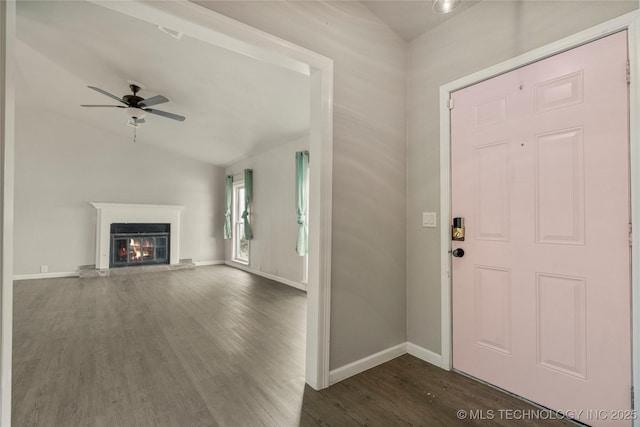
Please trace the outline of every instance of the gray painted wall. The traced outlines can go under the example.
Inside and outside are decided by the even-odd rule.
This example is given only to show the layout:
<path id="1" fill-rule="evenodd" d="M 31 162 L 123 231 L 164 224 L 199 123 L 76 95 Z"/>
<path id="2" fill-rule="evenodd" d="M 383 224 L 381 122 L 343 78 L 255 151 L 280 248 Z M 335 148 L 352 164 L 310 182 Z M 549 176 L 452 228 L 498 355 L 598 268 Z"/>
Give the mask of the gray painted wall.
<path id="1" fill-rule="evenodd" d="M 224 169 L 182 157 L 108 133 L 48 111 L 22 106 L 17 109 L 16 115 L 14 275 L 40 273 L 40 265 L 49 265 L 49 272 L 77 272 L 78 266 L 95 264 L 95 242 L 96 210 L 87 203 L 91 201 L 106 202 L 185 205 L 181 220 L 180 257 L 201 261 L 224 260 L 224 248 L 222 232 L 224 201 L 223 189 Z M 18 80 L 18 94 L 22 83 Z"/>
<path id="2" fill-rule="evenodd" d="M 407 254 L 408 341 L 437 353 L 441 352 L 440 333 L 440 228 L 421 228 L 422 211 L 440 211 L 439 150 L 439 87 L 444 84 L 618 16 L 638 8 L 637 1 L 484 1 L 470 8 L 411 42 L 409 48 L 408 89 L 408 195 Z M 438 223 L 443 225 L 440 217 Z"/>
<path id="3" fill-rule="evenodd" d="M 251 223 L 254 238 L 250 241 L 250 262 L 247 268 L 302 284 L 304 277 L 306 257 L 298 256 L 295 250 L 298 228 L 297 223 L 295 181 L 296 172 L 295 163 L 295 152 L 309 149 L 309 138 L 303 138 L 234 164 L 225 170 L 225 175 L 233 175 L 234 182 L 244 180 L 244 169 L 253 169 L 253 197 Z M 232 240 L 226 240 L 226 260 L 231 260 L 232 252 Z"/>
<path id="4" fill-rule="evenodd" d="M 330 368 L 334 369 L 382 350 L 406 341 L 406 78 L 407 50 L 406 43 L 375 16 L 369 9 L 357 2 L 223 2 L 201 1 L 201 5 L 334 59 L 334 139 L 331 334 Z"/>
<path id="5" fill-rule="evenodd" d="M 440 274 L 439 229 L 421 228 L 421 211 L 439 211 L 438 88 L 443 84 L 637 8 L 637 1 L 527 2 L 484 1 L 411 42 L 407 56 L 406 44 L 361 4 L 354 2 L 201 2 L 202 5 L 332 58 L 335 62 L 334 121 L 334 200 L 333 209 L 331 370 L 394 345 L 408 340 L 439 354 L 440 350 Z M 94 210 L 85 203 L 91 200 L 186 205 L 182 256 L 202 260 L 223 259 L 224 247 L 221 234 L 223 170 L 156 150 L 150 157 L 168 168 L 158 184 L 141 189 L 116 190 L 129 180 L 112 174 L 113 166 L 125 159 L 125 170 L 149 158 L 148 147 L 120 140 L 40 111 L 38 128 L 28 119 L 34 112 L 19 110 L 16 161 L 16 274 L 37 273 L 40 264 L 48 264 L 51 271 L 70 271 L 82 264 L 93 264 Z M 62 237 L 68 237 L 69 255 L 62 256 Z"/>

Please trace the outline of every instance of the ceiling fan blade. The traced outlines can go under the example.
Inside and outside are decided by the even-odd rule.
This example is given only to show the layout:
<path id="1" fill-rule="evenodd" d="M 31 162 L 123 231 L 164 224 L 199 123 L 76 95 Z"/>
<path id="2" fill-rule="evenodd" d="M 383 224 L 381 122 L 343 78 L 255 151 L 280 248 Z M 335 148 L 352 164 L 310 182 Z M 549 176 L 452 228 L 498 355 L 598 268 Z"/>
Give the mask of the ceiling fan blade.
<path id="1" fill-rule="evenodd" d="M 148 108 L 143 108 L 143 110 L 149 113 L 158 115 L 175 120 L 180 121 L 184 121 L 186 117 L 175 114 L 159 110 L 152 109 Z"/>
<path id="2" fill-rule="evenodd" d="M 169 102 L 169 100 L 165 97 L 161 95 L 157 95 L 150 98 L 144 99 L 145 100 L 139 102 L 138 105 L 142 107 L 148 107 L 159 104 Z"/>
<path id="3" fill-rule="evenodd" d="M 79 106 L 86 107 L 109 107 L 122 108 L 126 108 L 125 106 L 113 105 L 81 105 Z"/>
<path id="4" fill-rule="evenodd" d="M 88 88 L 90 88 L 102 94 L 112 98 L 126 105 L 126 104 L 122 99 L 103 90 L 99 88 L 92 86 L 88 86 Z"/>

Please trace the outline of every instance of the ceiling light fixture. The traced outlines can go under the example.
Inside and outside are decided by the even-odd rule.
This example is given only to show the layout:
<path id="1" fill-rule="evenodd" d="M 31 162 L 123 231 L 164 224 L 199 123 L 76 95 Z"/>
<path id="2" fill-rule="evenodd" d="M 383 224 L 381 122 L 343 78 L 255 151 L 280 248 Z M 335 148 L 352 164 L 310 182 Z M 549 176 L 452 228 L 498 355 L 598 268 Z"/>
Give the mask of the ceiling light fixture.
<path id="1" fill-rule="evenodd" d="M 126 115 L 132 118 L 141 119 L 143 119 L 146 115 L 145 111 L 139 108 L 135 108 L 129 107 L 125 109 L 126 113 Z"/>
<path id="2" fill-rule="evenodd" d="M 459 6 L 463 0 L 433 0 L 433 10 L 438 13 L 449 13 Z"/>
<path id="3" fill-rule="evenodd" d="M 125 109 L 126 113 L 129 118 L 127 125 L 137 128 L 141 124 L 145 123 L 144 117 L 146 115 L 143 109 L 129 107 Z"/>
<path id="4" fill-rule="evenodd" d="M 143 123 L 144 123 L 144 119 L 142 122 L 138 121 L 138 119 L 134 117 L 132 117 L 127 121 L 127 125 L 132 127 L 137 128 Z"/>

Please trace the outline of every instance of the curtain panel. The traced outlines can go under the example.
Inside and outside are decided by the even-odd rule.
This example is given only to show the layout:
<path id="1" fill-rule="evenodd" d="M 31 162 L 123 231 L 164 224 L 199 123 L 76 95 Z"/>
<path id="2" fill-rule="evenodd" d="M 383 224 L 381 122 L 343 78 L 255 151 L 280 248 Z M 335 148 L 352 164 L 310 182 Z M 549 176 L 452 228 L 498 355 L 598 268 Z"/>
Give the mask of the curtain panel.
<path id="1" fill-rule="evenodd" d="M 308 225 L 307 221 L 308 201 L 308 169 L 309 153 L 305 151 L 300 152 L 296 152 L 296 201 L 297 223 L 298 230 L 297 230 L 296 253 L 301 256 L 307 255 L 308 249 Z"/>
<path id="2" fill-rule="evenodd" d="M 233 180 L 232 176 L 225 176 L 225 202 L 224 225 L 224 239 L 231 239 L 232 237 L 231 215 L 232 205 L 232 186 Z"/>
<path id="3" fill-rule="evenodd" d="M 244 240 L 251 240 L 253 236 L 250 224 L 250 219 L 251 207 L 253 192 L 253 181 L 252 177 L 253 175 L 251 169 L 245 169 L 244 172 L 245 199 L 245 207 L 243 212 L 242 217 L 244 221 Z"/>

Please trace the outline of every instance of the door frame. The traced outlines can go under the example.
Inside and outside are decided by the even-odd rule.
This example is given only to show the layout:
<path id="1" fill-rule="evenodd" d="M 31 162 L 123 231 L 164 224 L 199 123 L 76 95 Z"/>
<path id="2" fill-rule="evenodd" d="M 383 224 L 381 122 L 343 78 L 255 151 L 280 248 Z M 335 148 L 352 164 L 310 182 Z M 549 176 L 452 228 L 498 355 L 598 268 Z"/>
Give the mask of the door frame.
<path id="1" fill-rule="evenodd" d="M 333 88 L 334 66 L 332 59 L 187 0 L 180 0 L 151 2 L 143 0 L 115 1 L 86 0 L 90 2 L 129 16 L 174 30 L 219 47 L 309 76 L 310 84 L 310 108 L 309 149 L 318 165 L 310 170 L 310 184 L 309 217 L 315 219 L 309 223 L 309 278 L 307 286 L 306 351 L 305 358 L 305 382 L 318 391 L 329 386 L 330 307 L 331 295 L 332 166 L 333 162 Z"/>
<path id="2" fill-rule="evenodd" d="M 449 222 L 451 215 L 451 130 L 449 100 L 453 92 L 596 40 L 623 30 L 627 30 L 631 88 L 629 95 L 630 132 L 629 136 L 630 150 L 631 218 L 632 224 L 640 224 L 640 118 L 640 92 L 636 86 L 640 83 L 640 44 L 637 39 L 640 35 L 640 11 L 636 10 L 565 38 L 446 84 L 440 87 L 440 202 L 441 228 L 441 367 L 447 370 L 452 370 L 452 267 L 450 255 L 451 241 Z M 640 391 L 640 232 L 634 232 L 632 236 L 631 270 L 632 336 L 632 387 Z M 638 399 L 634 397 L 632 407 L 637 408 Z M 640 427 L 640 420 L 634 420 L 634 427 Z"/>
<path id="3" fill-rule="evenodd" d="M 305 382 L 317 390 L 329 387 L 329 369 L 332 209 L 333 125 L 333 93 L 334 65 L 332 59 L 186 0 L 151 2 L 140 0 L 119 1 L 87 0 L 93 3 L 133 17 L 167 27 L 220 47 L 309 76 L 311 94 L 309 144 L 317 166 L 310 170 L 310 185 L 309 216 L 315 219 L 309 225 L 309 280 L 307 290 L 306 351 Z M 15 80 L 16 0 L 1 0 L 0 5 L 0 316 L 0 427 L 9 427 L 11 422 L 11 381 L 13 278 L 13 216 L 15 121 Z"/>
<path id="4" fill-rule="evenodd" d="M 14 0 L 0 1 L 0 164 L 0 348 L 0 427 L 10 426 L 11 420 L 12 358 L 13 284 L 13 262 L 14 158 L 15 120 L 15 70 L 14 51 L 16 32 L 15 22 L 16 4 Z"/>

